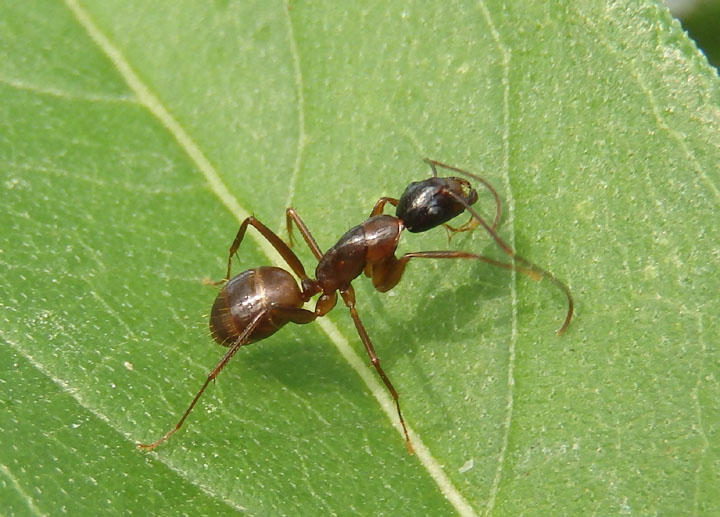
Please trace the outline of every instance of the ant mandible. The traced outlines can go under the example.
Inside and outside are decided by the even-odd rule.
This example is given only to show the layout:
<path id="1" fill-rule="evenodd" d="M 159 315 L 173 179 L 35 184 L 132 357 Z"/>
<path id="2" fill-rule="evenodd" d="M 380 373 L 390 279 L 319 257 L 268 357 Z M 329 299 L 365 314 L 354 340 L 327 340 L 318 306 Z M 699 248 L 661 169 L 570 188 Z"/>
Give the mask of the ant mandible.
<path id="1" fill-rule="evenodd" d="M 556 334 L 561 335 L 569 325 L 573 312 L 573 299 L 567 286 L 545 270 L 519 256 L 494 231 L 501 214 L 499 197 L 489 182 L 466 171 L 432 160 L 426 159 L 432 170 L 432 177 L 409 185 L 399 199 L 384 197 L 378 200 L 367 220 L 346 232 L 332 248 L 323 253 L 300 216 L 291 208 L 286 209 L 286 222 L 291 246 L 293 222 L 318 261 L 314 279 L 309 277 L 297 256 L 279 236 L 252 216 L 243 221 L 229 251 L 226 276 L 220 283 L 224 283 L 212 306 L 209 324 L 211 334 L 216 342 L 229 348 L 207 378 L 176 425 L 156 442 L 137 446 L 150 451 L 166 440 L 179 429 L 208 385 L 219 373 L 240 347 L 267 338 L 288 323 L 305 324 L 325 315 L 336 305 L 338 291 L 349 312 L 371 362 L 393 398 L 409 452 L 414 452 L 400 408 L 398 393 L 381 367 L 378 357 L 355 307 L 355 294 L 351 282 L 363 272 L 370 278 L 376 290 L 386 292 L 399 282 L 409 260 L 415 258 L 450 259 L 476 259 L 503 268 L 517 271 L 535 280 L 546 277 L 562 290 L 567 297 L 568 307 L 565 319 Z M 459 251 L 426 251 L 407 253 L 398 259 L 395 254 L 401 232 L 404 228 L 411 232 L 423 232 L 441 225 L 451 233 L 468 231 L 479 225 L 487 231 L 503 252 L 513 259 L 513 263 L 505 263 L 480 255 Z M 300 280 L 300 286 L 286 269 L 267 266 L 251 269 L 230 278 L 231 263 L 244 237 L 248 225 L 253 226 L 277 251 Z M 471 207 L 479 197 L 467 180 L 456 177 L 438 178 L 437 167 L 460 173 L 483 184 L 494 197 L 497 209 L 491 226 Z M 465 211 L 470 213 L 471 219 L 457 229 L 446 223 Z M 304 309 L 303 305 L 316 295 L 320 294 L 313 311 Z M 396 216 L 381 215 L 387 203 L 396 207 Z"/>

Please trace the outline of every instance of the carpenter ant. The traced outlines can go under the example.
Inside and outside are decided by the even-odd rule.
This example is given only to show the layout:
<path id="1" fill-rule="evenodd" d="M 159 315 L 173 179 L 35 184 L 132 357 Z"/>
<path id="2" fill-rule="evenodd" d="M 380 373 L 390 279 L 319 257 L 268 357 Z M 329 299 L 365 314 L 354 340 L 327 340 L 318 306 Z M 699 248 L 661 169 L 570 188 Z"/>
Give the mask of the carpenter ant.
<path id="1" fill-rule="evenodd" d="M 368 219 L 346 232 L 333 247 L 323 253 L 300 216 L 291 208 L 286 209 L 286 222 L 291 246 L 293 222 L 318 262 L 314 279 L 308 276 L 298 257 L 282 239 L 254 217 L 248 217 L 242 223 L 229 251 L 227 270 L 222 287 L 211 309 L 209 327 L 215 341 L 229 349 L 211 372 L 183 415 L 174 427 L 158 440 L 150 444 L 137 444 L 142 449 L 151 450 L 166 440 L 180 428 L 209 383 L 215 378 L 240 347 L 269 337 L 289 322 L 305 324 L 325 315 L 336 305 L 338 291 L 349 311 L 361 340 L 372 363 L 394 400 L 409 453 L 414 452 L 400 408 L 398 393 L 381 367 L 377 355 L 355 307 L 355 294 L 351 282 L 362 273 L 371 278 L 374 287 L 381 292 L 389 291 L 399 282 L 409 260 L 415 258 L 450 259 L 474 259 L 524 274 L 536 280 L 546 277 L 563 291 L 569 301 L 566 317 L 556 334 L 561 335 L 568 326 L 573 313 L 573 301 L 568 287 L 551 274 L 517 255 L 495 232 L 501 211 L 498 194 L 487 181 L 466 171 L 432 160 L 426 159 L 432 170 L 432 177 L 409 185 L 399 199 L 383 197 L 374 206 Z M 425 251 L 408 253 L 397 259 L 395 253 L 402 230 L 422 232 L 443 225 L 451 234 L 470 230 L 480 224 L 514 263 L 504 263 L 480 255 L 459 251 Z M 253 226 L 279 253 L 300 281 L 300 286 L 291 274 L 283 268 L 265 266 L 248 270 L 230 279 L 231 263 L 244 237 L 248 225 Z M 456 177 L 439 178 L 436 167 L 454 171 L 483 184 L 493 195 L 496 205 L 495 217 L 491 226 L 470 206 L 478 200 L 478 195 L 467 180 Z M 470 213 L 471 219 L 457 229 L 446 223 L 465 211 Z M 316 295 L 320 294 L 313 311 L 304 309 L 303 305 Z M 396 207 L 396 216 L 381 215 L 387 203 Z"/>

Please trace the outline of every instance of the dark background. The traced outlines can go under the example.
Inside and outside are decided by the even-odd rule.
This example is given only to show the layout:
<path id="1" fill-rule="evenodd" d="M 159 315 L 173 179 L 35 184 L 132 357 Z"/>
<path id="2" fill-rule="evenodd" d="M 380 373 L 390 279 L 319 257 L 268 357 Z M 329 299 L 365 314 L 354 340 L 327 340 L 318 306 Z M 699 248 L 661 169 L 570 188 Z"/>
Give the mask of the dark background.
<path id="1" fill-rule="evenodd" d="M 705 55 L 711 64 L 717 68 L 720 66 L 720 0 L 665 0 L 674 16 L 679 19 L 683 27 Z"/>

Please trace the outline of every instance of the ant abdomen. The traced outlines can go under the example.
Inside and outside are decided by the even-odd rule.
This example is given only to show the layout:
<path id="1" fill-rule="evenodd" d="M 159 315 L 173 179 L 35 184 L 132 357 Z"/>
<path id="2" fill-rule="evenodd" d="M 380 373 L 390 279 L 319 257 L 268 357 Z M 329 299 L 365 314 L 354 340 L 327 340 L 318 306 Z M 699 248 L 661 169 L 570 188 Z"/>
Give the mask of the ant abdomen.
<path id="1" fill-rule="evenodd" d="M 282 317 L 268 309 L 285 308 L 295 309 L 302 307 L 304 301 L 297 283 L 291 274 L 280 268 L 266 266 L 245 271 L 235 276 L 227 282 L 217 296 L 211 310 L 209 325 L 213 339 L 222 346 L 230 346 L 236 341 L 242 331 L 247 328 L 260 313 L 265 313 L 245 343 L 259 341 L 273 334 L 291 320 Z"/>

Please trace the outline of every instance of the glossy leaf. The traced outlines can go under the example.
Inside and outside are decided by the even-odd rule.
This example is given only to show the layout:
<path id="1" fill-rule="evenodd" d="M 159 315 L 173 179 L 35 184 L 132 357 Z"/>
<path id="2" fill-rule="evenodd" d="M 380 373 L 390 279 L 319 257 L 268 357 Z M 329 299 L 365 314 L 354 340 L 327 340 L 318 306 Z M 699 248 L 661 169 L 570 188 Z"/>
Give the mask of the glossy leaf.
<path id="1" fill-rule="evenodd" d="M 0 7 L 0 286 L 0 361 L 0 499 L 7 514 L 219 514 L 245 510 L 252 514 L 518 514 L 719 513 L 718 389 L 720 90 L 717 76 L 665 10 L 651 2 L 499 3 L 411 3 L 107 2 L 13 2 Z M 370 367 L 346 311 L 338 306 L 321 325 L 289 326 L 268 340 L 241 350 L 205 395 L 183 429 L 153 453 L 140 453 L 134 443 L 155 440 L 175 422 L 223 351 L 207 336 L 206 315 L 217 290 L 202 283 L 223 276 L 227 248 L 242 218 L 251 212 L 284 236 L 284 207 L 295 206 L 324 249 L 366 216 L 379 196 L 399 196 L 406 184 L 427 176 L 426 155 L 482 174 L 499 189 L 505 210 L 499 233 L 522 255 L 567 281 L 577 301 L 577 316 L 564 337 L 553 334 L 564 315 L 564 297 L 553 285 L 467 261 L 419 261 L 410 265 L 401 285 L 386 295 L 374 292 L 365 278 L 357 279 L 358 307 L 388 373 L 398 390 L 418 448 L 417 456 L 407 455 L 386 392 Z M 440 231 L 404 236 L 400 251 L 456 248 L 504 258 L 482 230 L 452 238 Z M 253 233 L 242 246 L 236 270 L 277 262 Z M 298 254 L 311 271 L 313 256 L 298 244 Z M 492 200 L 484 194 L 479 210 L 492 214 Z"/>

